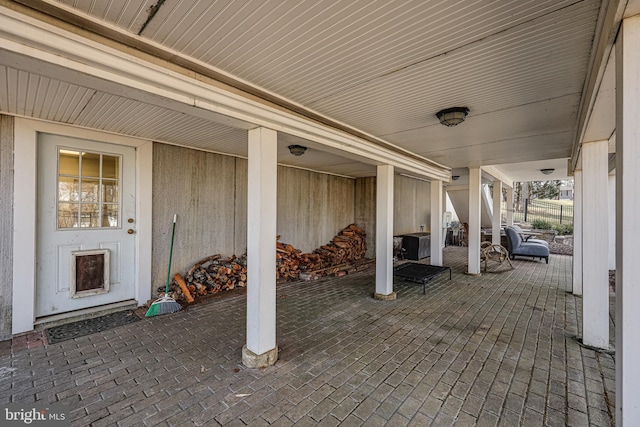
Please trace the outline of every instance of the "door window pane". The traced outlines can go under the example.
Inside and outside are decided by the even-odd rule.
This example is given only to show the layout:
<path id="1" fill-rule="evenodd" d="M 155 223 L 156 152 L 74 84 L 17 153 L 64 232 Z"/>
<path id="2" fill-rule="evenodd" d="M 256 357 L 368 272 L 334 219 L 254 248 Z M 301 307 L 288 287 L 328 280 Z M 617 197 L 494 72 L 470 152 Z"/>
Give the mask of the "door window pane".
<path id="1" fill-rule="evenodd" d="M 57 187 L 58 195 L 58 228 L 111 228 L 120 226 L 120 195 L 121 157 L 94 152 L 82 152 L 66 149 L 58 148 L 58 183 Z"/>
<path id="2" fill-rule="evenodd" d="M 102 211 L 102 227 L 113 227 L 117 226 L 118 222 L 118 205 L 112 204 L 104 204 Z"/>
<path id="3" fill-rule="evenodd" d="M 60 150 L 59 157 L 59 171 L 60 175 L 79 176 L 79 161 L 80 153 L 76 151 L 68 150 Z"/>
<path id="4" fill-rule="evenodd" d="M 119 179 L 119 157 L 103 155 L 102 168 L 102 179 Z"/>
<path id="5" fill-rule="evenodd" d="M 82 155 L 82 164 L 81 162 L 82 176 L 85 177 L 100 177 L 100 159 L 101 155 L 96 153 L 91 153 L 83 152 Z"/>
<path id="6" fill-rule="evenodd" d="M 82 203 L 80 209 L 80 227 L 86 228 L 90 228 L 99 227 L 99 214 L 100 216 L 99 208 L 99 204 L 95 203 Z"/>
<path id="7" fill-rule="evenodd" d="M 58 203 L 58 228 L 73 228 L 78 227 L 79 204 L 75 203 Z"/>
<path id="8" fill-rule="evenodd" d="M 103 180 L 103 202 L 114 203 L 118 203 L 118 182 L 111 180 Z"/>
<path id="9" fill-rule="evenodd" d="M 77 178 L 65 177 L 60 177 L 58 184 L 58 197 L 59 201 L 67 201 L 78 202 L 78 195 L 79 183 Z"/>
<path id="10" fill-rule="evenodd" d="M 99 202 L 99 184 L 100 186 L 99 180 L 95 179 L 82 178 L 81 183 L 81 190 L 82 188 L 81 197 L 81 201 L 84 203 L 95 203 Z"/>

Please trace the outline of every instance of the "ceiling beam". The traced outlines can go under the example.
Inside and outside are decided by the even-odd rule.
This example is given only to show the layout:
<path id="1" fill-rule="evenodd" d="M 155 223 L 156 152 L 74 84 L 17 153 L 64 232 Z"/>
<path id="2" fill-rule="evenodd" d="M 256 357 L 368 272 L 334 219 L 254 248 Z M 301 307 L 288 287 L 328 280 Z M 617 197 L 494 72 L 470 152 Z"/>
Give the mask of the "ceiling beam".
<path id="1" fill-rule="evenodd" d="M 514 180 L 505 174 L 494 166 L 482 166 L 481 169 L 483 172 L 491 177 L 495 180 L 501 181 L 504 185 L 510 188 L 514 188 L 513 187 Z"/>
<path id="2" fill-rule="evenodd" d="M 620 24 L 627 6 L 627 0 L 603 0 L 600 12 L 586 79 L 578 113 L 578 120 L 572 149 L 570 165 L 573 170 L 577 167 L 582 141 L 587 130 L 587 126 L 597 98 L 598 92 L 604 76 L 607 63 L 615 42 Z"/>

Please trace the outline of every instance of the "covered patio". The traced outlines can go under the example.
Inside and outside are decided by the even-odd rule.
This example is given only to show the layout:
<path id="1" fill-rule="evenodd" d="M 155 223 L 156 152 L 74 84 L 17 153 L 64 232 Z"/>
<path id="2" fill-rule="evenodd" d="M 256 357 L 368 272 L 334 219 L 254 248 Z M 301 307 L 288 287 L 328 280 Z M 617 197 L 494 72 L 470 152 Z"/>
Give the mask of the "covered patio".
<path id="1" fill-rule="evenodd" d="M 381 301 L 370 298 L 375 289 L 373 270 L 312 282 L 292 282 L 277 287 L 277 323 L 279 359 L 275 365 L 261 369 L 248 369 L 239 362 L 245 335 L 246 293 L 238 292 L 192 306 L 188 310 L 56 344 L 27 349 L 14 342 L 13 352 L 5 346 L 0 361 L 0 403 L 57 402 L 70 406 L 72 425 L 94 426 L 217 425 L 290 425 L 541 426 L 613 426 L 615 395 L 613 355 L 582 347 L 575 338 L 581 336 L 581 299 L 572 294 L 571 256 L 551 255 L 549 265 L 537 261 L 515 260 L 515 269 L 476 277 L 466 275 L 467 248 L 449 246 L 444 251 L 444 263 L 453 267 L 453 279 L 443 274 L 430 283 L 424 296 L 420 285 L 395 280 L 396 301 Z"/>
<path id="2" fill-rule="evenodd" d="M 634 426 L 640 423 L 640 345 L 639 334 L 640 266 L 637 257 L 640 168 L 640 0 L 342 1 L 70 0 L 0 0 L 0 278 L 0 340 L 13 341 L 13 353 L 0 368 L 2 395 L 6 401 L 70 402 L 76 424 L 140 424 L 313 422 L 414 422 L 500 424 L 557 424 Z M 514 182 L 572 177 L 575 181 L 574 258 L 553 256 L 548 266 L 519 259 L 514 271 L 481 275 L 481 229 L 490 227 L 495 244 L 504 225 L 513 225 Z M 241 294 L 182 313 L 43 348 L 36 332 L 52 324 L 145 306 L 168 277 L 213 254 L 246 257 L 246 298 Z M 276 286 L 276 240 L 308 253 L 322 247 L 349 223 L 366 230 L 366 257 L 376 259 L 376 270 L 340 281 Z M 429 233 L 430 264 L 455 266 L 454 280 L 438 277 L 424 298 L 421 287 L 393 283 L 393 236 Z M 446 194 L 462 202 L 468 249 L 442 248 L 447 226 Z M 609 270 L 616 270 L 617 294 L 613 316 L 607 282 Z M 178 216 L 175 258 L 166 225 Z M 93 281 L 81 280 L 94 258 Z M 615 334 L 615 400 L 612 354 Z M 597 353 L 578 346 L 577 336 Z"/>

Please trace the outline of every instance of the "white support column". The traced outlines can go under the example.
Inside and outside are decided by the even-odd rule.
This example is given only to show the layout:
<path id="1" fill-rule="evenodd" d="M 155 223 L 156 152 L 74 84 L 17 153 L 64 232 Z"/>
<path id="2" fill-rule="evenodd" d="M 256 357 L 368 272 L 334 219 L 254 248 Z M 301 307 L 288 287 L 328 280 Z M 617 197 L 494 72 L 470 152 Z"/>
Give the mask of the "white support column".
<path id="1" fill-rule="evenodd" d="M 616 246 L 616 305 L 615 338 L 616 356 L 615 364 L 616 374 L 616 409 L 615 418 L 617 427 L 628 427 L 640 425 L 640 362 L 640 341 L 639 337 L 640 313 L 638 306 L 640 299 L 640 263 L 638 259 L 638 236 L 640 236 L 640 222 L 637 217 L 640 210 L 640 169 L 637 162 L 640 157 L 640 51 L 640 14 L 622 21 L 616 45 Z"/>
<path id="2" fill-rule="evenodd" d="M 276 253 L 275 248 L 276 236 L 277 194 L 277 131 L 265 128 L 258 128 L 248 131 L 248 189 L 247 224 L 247 342 L 242 351 L 242 361 L 248 367 L 256 368 L 272 365 L 276 362 L 278 353 L 276 343 Z"/>
<path id="3" fill-rule="evenodd" d="M 609 300 L 608 277 L 608 203 L 608 140 L 595 142 L 583 143 L 581 154 L 582 158 L 583 206 L 583 239 L 583 343 L 589 346 L 606 349 L 609 347 Z"/>
<path id="4" fill-rule="evenodd" d="M 616 218 L 616 176 L 614 171 L 608 177 L 608 238 L 608 270 L 616 270 Z"/>
<path id="5" fill-rule="evenodd" d="M 514 188 L 506 186 L 506 210 L 507 208 L 506 217 L 506 226 L 512 226 L 514 222 Z"/>
<path id="6" fill-rule="evenodd" d="M 389 165 L 379 165 L 377 168 L 376 191 L 376 281 L 375 298 L 385 300 L 394 300 L 397 296 L 393 290 L 393 214 L 394 206 L 393 202 L 394 198 L 394 167 Z"/>
<path id="7" fill-rule="evenodd" d="M 573 282 L 572 291 L 574 295 L 581 296 L 583 293 L 583 259 L 582 218 L 583 205 L 582 202 L 583 195 L 582 174 L 582 170 L 574 170 L 574 216 L 573 221 L 574 233 L 573 256 L 572 258 L 573 264 L 572 278 Z"/>
<path id="8" fill-rule="evenodd" d="M 430 261 L 431 265 L 439 266 L 443 265 L 443 196 L 443 190 L 442 181 L 432 180 L 430 190 L 430 209 L 431 213 L 430 236 Z"/>
<path id="9" fill-rule="evenodd" d="M 500 235 L 501 225 L 502 189 L 502 182 L 498 180 L 493 181 L 493 206 L 492 229 L 492 244 L 500 245 L 501 241 Z"/>
<path id="10" fill-rule="evenodd" d="M 376 282 L 375 299 L 392 300 L 396 299 L 396 295 L 393 289 L 393 213 L 394 207 L 393 203 L 394 197 L 394 167 L 389 165 L 380 165 L 377 167 L 376 228 Z"/>
<path id="11" fill-rule="evenodd" d="M 473 275 L 480 275 L 480 237 L 481 215 L 481 169 L 478 167 L 469 167 L 469 235 L 467 236 L 468 246 L 468 274 Z"/>
<path id="12" fill-rule="evenodd" d="M 443 222 L 443 226 L 444 224 L 444 212 L 447 212 L 449 206 L 448 205 L 448 196 L 447 192 L 446 187 L 443 186 L 442 197 Z M 443 230 L 442 242 L 442 248 L 446 247 L 447 243 L 449 228 L 447 228 Z"/>

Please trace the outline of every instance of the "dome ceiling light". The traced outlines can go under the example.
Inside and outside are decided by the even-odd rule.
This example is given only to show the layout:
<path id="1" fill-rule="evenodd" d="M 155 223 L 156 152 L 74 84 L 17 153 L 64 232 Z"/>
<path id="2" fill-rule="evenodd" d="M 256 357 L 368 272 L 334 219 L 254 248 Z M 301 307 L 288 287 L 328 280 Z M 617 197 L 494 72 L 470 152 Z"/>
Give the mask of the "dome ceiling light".
<path id="1" fill-rule="evenodd" d="M 289 145 L 288 148 L 291 154 L 295 156 L 300 156 L 304 154 L 308 148 L 300 145 Z"/>
<path id="2" fill-rule="evenodd" d="M 440 122 L 442 124 L 449 127 L 455 126 L 463 122 L 466 118 L 470 111 L 467 107 L 455 107 L 446 109 L 436 112 L 436 116 Z"/>

